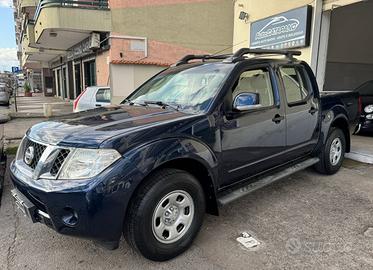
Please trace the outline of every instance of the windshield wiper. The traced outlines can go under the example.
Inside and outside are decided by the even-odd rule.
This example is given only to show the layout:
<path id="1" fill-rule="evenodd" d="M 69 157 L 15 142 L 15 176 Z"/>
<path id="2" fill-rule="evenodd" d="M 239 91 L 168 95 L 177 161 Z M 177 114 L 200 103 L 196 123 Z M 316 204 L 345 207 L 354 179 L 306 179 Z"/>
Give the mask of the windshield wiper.
<path id="1" fill-rule="evenodd" d="M 126 99 L 122 101 L 121 104 L 127 103 L 131 103 L 133 102 L 129 99 Z"/>
<path id="2" fill-rule="evenodd" d="M 147 106 L 147 104 L 143 103 L 136 102 L 129 99 L 126 99 L 120 103 L 123 104 L 127 103 L 131 106 L 136 104 L 137 105 L 143 106 Z"/>
<path id="3" fill-rule="evenodd" d="M 164 108 L 169 107 L 175 110 L 175 111 L 179 111 L 179 107 L 180 107 L 179 105 L 175 106 L 164 102 L 162 101 L 144 101 L 144 104 L 147 105 L 151 104 L 152 105 L 157 105 Z"/>

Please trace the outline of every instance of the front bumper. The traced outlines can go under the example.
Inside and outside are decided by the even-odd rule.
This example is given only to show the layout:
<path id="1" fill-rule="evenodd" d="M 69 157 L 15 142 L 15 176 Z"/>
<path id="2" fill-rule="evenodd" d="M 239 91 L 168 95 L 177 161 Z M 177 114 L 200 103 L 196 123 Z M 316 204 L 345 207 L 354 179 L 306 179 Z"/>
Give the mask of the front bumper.
<path id="1" fill-rule="evenodd" d="M 50 219 L 50 216 L 46 213 L 37 208 L 32 202 L 17 189 L 16 188 L 11 190 L 12 195 L 16 205 L 19 210 L 34 223 L 39 222 L 51 227 L 53 226 Z"/>
<path id="2" fill-rule="evenodd" d="M 40 222 L 62 234 L 76 236 L 101 241 L 118 241 L 121 235 L 125 212 L 129 196 L 132 191 L 129 182 L 124 179 L 123 171 L 125 160 L 121 159 L 95 178 L 83 181 L 77 180 L 49 180 L 39 179 L 35 180 L 18 170 L 14 161 L 10 166 L 10 176 L 15 188 L 12 192 L 14 197 L 19 199 L 17 203 L 22 209 L 26 209 L 26 215 L 34 222 Z M 26 201 L 26 206 L 22 203 Z"/>

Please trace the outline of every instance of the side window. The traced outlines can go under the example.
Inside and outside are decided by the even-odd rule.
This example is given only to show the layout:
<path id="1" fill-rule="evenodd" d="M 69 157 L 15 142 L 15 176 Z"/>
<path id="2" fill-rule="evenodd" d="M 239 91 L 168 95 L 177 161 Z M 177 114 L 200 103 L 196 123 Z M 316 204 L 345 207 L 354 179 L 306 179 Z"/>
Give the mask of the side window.
<path id="1" fill-rule="evenodd" d="M 99 102 L 110 103 L 111 98 L 110 89 L 108 88 L 102 88 L 98 90 L 96 94 L 96 102 Z"/>
<path id="2" fill-rule="evenodd" d="M 280 71 L 281 75 L 284 85 L 288 104 L 290 104 L 305 101 L 308 97 L 310 93 L 310 88 L 307 77 L 306 71 L 301 67 L 290 67 L 284 66 L 286 67 L 280 67 Z"/>
<path id="3" fill-rule="evenodd" d="M 232 95 L 234 99 L 238 94 L 243 93 L 257 93 L 259 97 L 259 105 L 263 107 L 268 107 L 274 105 L 274 97 L 273 92 L 269 70 L 267 69 L 256 69 L 254 70 L 250 70 L 243 72 L 240 76 L 233 89 Z"/>

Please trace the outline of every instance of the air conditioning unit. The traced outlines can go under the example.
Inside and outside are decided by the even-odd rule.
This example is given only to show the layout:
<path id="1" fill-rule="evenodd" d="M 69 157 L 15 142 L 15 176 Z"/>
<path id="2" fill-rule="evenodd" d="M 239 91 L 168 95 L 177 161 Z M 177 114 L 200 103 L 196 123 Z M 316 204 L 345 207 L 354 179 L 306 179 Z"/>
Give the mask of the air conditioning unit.
<path id="1" fill-rule="evenodd" d="M 90 39 L 90 44 L 89 49 L 96 50 L 94 49 L 99 49 L 100 47 L 100 34 L 98 33 L 92 33 Z"/>

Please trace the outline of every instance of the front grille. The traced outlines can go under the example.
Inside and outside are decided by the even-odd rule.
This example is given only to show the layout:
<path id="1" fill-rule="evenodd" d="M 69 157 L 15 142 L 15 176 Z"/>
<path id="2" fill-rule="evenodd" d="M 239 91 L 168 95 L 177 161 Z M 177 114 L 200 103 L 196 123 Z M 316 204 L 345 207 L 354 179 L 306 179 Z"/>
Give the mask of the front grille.
<path id="1" fill-rule="evenodd" d="M 25 154 L 28 148 L 32 146 L 34 149 L 34 156 L 30 164 L 25 163 L 33 169 L 35 169 L 42 155 L 46 148 L 46 146 L 35 142 L 30 140 L 27 138 L 25 138 L 26 142 L 25 140 L 24 148 L 23 157 L 25 157 Z"/>
<path id="2" fill-rule="evenodd" d="M 61 149 L 58 154 L 54 162 L 50 171 L 50 173 L 51 175 L 56 176 L 65 160 L 69 154 L 70 152 L 70 150 L 66 149 Z"/>

